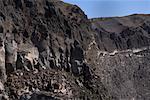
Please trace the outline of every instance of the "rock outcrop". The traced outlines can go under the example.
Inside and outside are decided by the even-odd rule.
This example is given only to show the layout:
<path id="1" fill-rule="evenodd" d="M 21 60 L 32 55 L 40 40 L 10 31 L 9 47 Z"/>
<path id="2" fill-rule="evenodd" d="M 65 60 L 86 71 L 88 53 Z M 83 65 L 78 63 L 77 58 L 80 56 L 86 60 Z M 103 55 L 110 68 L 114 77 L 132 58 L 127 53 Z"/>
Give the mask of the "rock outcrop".
<path id="1" fill-rule="evenodd" d="M 93 93 L 84 87 L 84 81 L 87 85 L 89 81 L 87 77 L 91 76 L 90 68 L 85 61 L 84 53 L 87 48 L 87 43 L 89 45 L 91 36 L 93 36 L 90 22 L 87 17 L 84 13 L 78 6 L 65 3 L 61 1 L 57 0 L 1 0 L 0 3 L 0 63 L 0 81 L 4 86 L 3 92 L 1 97 L 3 98 L 7 95 L 9 99 L 18 100 L 36 100 L 42 98 L 45 100 L 54 99 L 58 99 L 89 98 L 87 93 Z M 62 75 L 67 72 L 68 76 Z M 44 71 L 47 70 L 47 72 Z"/>
<path id="2" fill-rule="evenodd" d="M 148 15 L 140 15 L 136 14 L 134 15 L 122 17 L 91 19 L 92 27 L 96 32 L 95 37 L 89 46 L 89 49 L 88 49 L 86 58 L 88 63 L 89 63 L 95 74 L 101 78 L 101 81 L 104 85 L 111 97 L 111 100 L 148 100 L 150 99 L 149 82 L 150 79 L 149 74 L 150 73 L 149 68 L 149 61 L 150 63 L 149 56 L 149 51 L 150 37 L 149 32 L 150 26 L 150 16 Z"/>
<path id="3" fill-rule="evenodd" d="M 149 59 L 150 34 L 149 36 L 150 28 L 150 15 L 133 15 L 124 17 L 88 19 L 82 10 L 78 6 L 69 4 L 58 0 L 1 0 L 0 3 L 0 99 L 9 100 L 68 100 L 72 99 L 83 100 L 150 100 L 149 79 L 150 81 L 149 73 L 150 57 Z"/>

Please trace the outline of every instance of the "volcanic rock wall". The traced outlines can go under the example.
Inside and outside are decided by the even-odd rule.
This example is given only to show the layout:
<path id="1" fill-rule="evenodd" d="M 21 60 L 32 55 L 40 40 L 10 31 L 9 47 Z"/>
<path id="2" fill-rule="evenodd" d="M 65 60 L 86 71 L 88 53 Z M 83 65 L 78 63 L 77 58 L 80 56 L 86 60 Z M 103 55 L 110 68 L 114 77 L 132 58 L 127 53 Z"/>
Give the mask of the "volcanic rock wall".
<path id="1" fill-rule="evenodd" d="M 149 87 L 150 89 L 149 80 L 150 82 L 149 72 L 150 74 L 149 67 L 149 63 L 150 61 L 149 56 L 150 52 L 149 48 L 150 40 L 150 31 L 149 33 L 150 27 L 150 16 L 148 15 L 140 15 L 136 14 L 129 16 L 121 17 L 107 18 L 91 19 L 92 27 L 97 33 L 96 35 L 95 33 L 95 39 L 89 44 L 89 48 L 87 51 L 87 58 L 86 56 L 87 61 L 90 65 L 96 75 L 100 77 L 103 84 L 110 95 L 112 100 L 149 100 L 150 98 L 150 92 Z"/>
<path id="2" fill-rule="evenodd" d="M 149 72 L 149 62 L 150 30 L 150 15 L 134 15 L 122 17 L 88 19 L 82 10 L 78 6 L 65 3 L 58 0 L 1 0 L 0 3 L 0 99 L 9 100 L 62 100 L 74 99 L 81 100 L 149 100 L 150 98 L 149 79 L 150 81 Z"/>
<path id="3" fill-rule="evenodd" d="M 41 0 L 13 0 L 0 0 L 1 12 L 1 38 L 2 50 L 7 55 L 1 54 L 5 59 L 2 58 L 5 65 L 1 63 L 1 66 L 6 66 L 7 71 L 8 73 L 14 71 L 18 69 L 30 70 L 34 70 L 35 64 L 39 67 L 54 68 L 54 67 L 67 70 L 71 70 L 71 65 L 76 66 L 76 61 L 82 65 L 84 58 L 84 49 L 86 49 L 86 44 L 88 44 L 90 40 L 90 26 L 89 22 L 87 18 L 81 10 L 77 6 L 73 6 L 69 4 L 66 4 L 61 1 Z M 74 69 L 77 70 L 79 69 Z M 77 73 L 79 72 L 74 72 Z"/>
<path id="4" fill-rule="evenodd" d="M 45 76 L 40 76 L 45 79 L 45 81 L 41 79 L 35 77 L 37 76 L 36 73 L 40 73 L 44 70 L 52 71 L 52 69 L 58 71 L 63 71 L 60 75 L 66 72 L 73 74 L 75 76 L 87 77 L 91 76 L 90 70 L 84 59 L 84 52 L 87 48 L 87 44 L 90 43 L 90 39 L 92 35 L 91 33 L 93 32 L 90 25 L 90 22 L 87 17 L 81 9 L 75 5 L 68 4 L 58 0 L 1 0 L 0 3 L 0 63 L 0 75 L 1 83 L 5 84 L 5 90 L 2 90 L 3 98 L 7 99 L 4 94 L 9 95 L 10 98 L 15 100 L 20 99 L 22 100 L 20 96 L 24 93 L 35 92 L 35 90 L 39 89 L 39 91 L 46 91 L 45 88 L 49 86 L 50 78 L 51 77 Z M 38 80 L 43 84 L 37 83 L 32 84 L 32 80 Z M 54 85 L 54 90 L 55 89 L 59 89 L 59 85 Z M 34 73 L 36 76 L 32 75 L 28 76 L 28 74 L 30 73 Z M 73 96 L 68 95 L 66 98 L 72 98 Z M 30 87 L 30 89 L 28 90 L 25 89 Z M 54 80 L 60 80 L 57 78 Z M 9 88 L 6 90 L 7 86 Z M 52 82 L 50 85 L 53 85 Z M 40 88 L 41 85 L 43 88 Z"/>

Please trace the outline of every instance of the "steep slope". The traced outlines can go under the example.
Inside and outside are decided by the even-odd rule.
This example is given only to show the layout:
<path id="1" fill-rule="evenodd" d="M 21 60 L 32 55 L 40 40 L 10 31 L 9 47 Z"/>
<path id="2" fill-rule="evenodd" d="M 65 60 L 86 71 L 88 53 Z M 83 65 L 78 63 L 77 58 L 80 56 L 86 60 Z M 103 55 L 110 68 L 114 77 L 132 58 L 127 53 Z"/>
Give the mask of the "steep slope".
<path id="1" fill-rule="evenodd" d="M 148 15 L 140 15 L 136 14 L 129 16 L 121 17 L 103 18 L 91 19 L 92 27 L 97 33 L 96 35 L 95 33 L 95 39 L 89 44 L 89 48 L 86 53 L 86 57 L 87 61 L 90 65 L 95 75 L 99 76 L 106 89 L 111 96 L 111 100 L 149 100 L 150 98 L 150 84 L 149 86 L 150 78 L 149 74 L 150 72 L 149 68 L 150 64 L 150 52 L 149 48 L 150 44 L 150 16 Z"/>
<path id="2" fill-rule="evenodd" d="M 150 15 L 140 15 L 136 14 L 134 15 L 128 16 L 117 18 L 118 17 L 110 18 L 105 18 L 95 19 L 91 19 L 92 23 L 92 28 L 98 32 L 96 38 L 99 38 L 95 41 L 97 41 L 101 50 L 109 51 L 113 51 L 115 49 L 121 50 L 134 48 L 138 48 L 146 46 L 149 46 L 150 40 L 149 41 L 149 36 L 150 30 L 149 32 L 150 22 Z"/>
<path id="3" fill-rule="evenodd" d="M 89 44 L 93 35 L 93 30 L 91 29 L 90 22 L 87 17 L 81 9 L 75 5 L 68 4 L 58 0 L 1 0 L 0 3 L 0 67 L 0 91 L 1 89 L 0 97 L 4 99 L 21 100 L 40 100 L 43 98 L 44 100 L 59 99 L 76 99 L 97 98 L 101 98 L 101 95 L 96 94 L 93 89 L 91 85 L 91 79 L 92 75 L 89 67 L 85 61 L 84 53 L 87 48 L 87 44 Z"/>
<path id="4" fill-rule="evenodd" d="M 150 72 L 149 68 L 150 52 L 149 48 L 150 44 L 150 15 L 134 15 L 122 17 L 87 19 L 87 17 L 84 13 L 78 6 L 69 4 L 58 0 L 1 0 L 0 3 L 0 99 L 13 100 L 68 100 L 73 99 L 82 100 L 150 100 L 150 87 L 149 82 L 150 78 L 149 74 Z"/>

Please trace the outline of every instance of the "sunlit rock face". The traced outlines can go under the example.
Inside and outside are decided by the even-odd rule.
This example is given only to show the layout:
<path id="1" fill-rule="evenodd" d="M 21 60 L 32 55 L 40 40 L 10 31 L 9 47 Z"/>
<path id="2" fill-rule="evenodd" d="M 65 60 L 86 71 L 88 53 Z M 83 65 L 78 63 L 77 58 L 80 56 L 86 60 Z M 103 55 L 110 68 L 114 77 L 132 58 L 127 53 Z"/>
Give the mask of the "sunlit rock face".
<path id="1" fill-rule="evenodd" d="M 6 76 L 7 78 L 6 74 L 5 61 L 5 51 L 4 42 L 3 35 L 1 35 L 0 38 L 0 80 L 3 82 L 7 81 L 6 80 Z"/>
<path id="2" fill-rule="evenodd" d="M 98 44 L 98 46 L 101 50 L 110 51 L 110 52 L 115 50 L 114 49 L 120 50 L 136 48 L 140 48 L 144 47 L 149 46 L 150 41 L 149 38 L 149 34 L 150 20 L 149 15 L 138 15 L 134 14 L 136 15 L 125 16 L 125 17 L 103 18 L 91 19 L 92 24 L 92 28 L 97 31 L 96 40 Z"/>
<path id="3" fill-rule="evenodd" d="M 91 90 L 86 89 L 87 83 L 88 85 L 90 80 L 91 74 L 90 69 L 85 60 L 84 52 L 87 48 L 87 44 L 89 44 L 94 31 L 91 29 L 90 22 L 87 17 L 84 13 L 78 6 L 65 3 L 61 1 L 57 0 L 1 0 L 0 3 L 0 76 L 1 88 L 4 87 L 3 93 L 0 89 L 1 98 L 8 99 L 4 96 L 6 96 L 10 99 L 17 100 L 37 100 L 37 99 L 41 100 L 60 99 L 72 99 L 74 98 L 78 99 L 89 98 L 88 95 L 92 94 Z"/>
<path id="4" fill-rule="evenodd" d="M 149 75 L 150 71 L 149 69 L 150 61 L 149 56 L 150 52 L 149 48 L 150 38 L 149 32 L 150 26 L 150 16 L 148 15 L 131 15 L 131 16 L 111 18 L 105 18 L 93 19 L 91 20 L 92 26 L 92 27 L 97 33 L 95 37 L 94 43 L 89 45 L 90 46 L 88 50 L 87 51 L 87 60 L 90 64 L 97 76 L 101 77 L 101 82 L 106 85 L 105 86 L 112 98 L 112 100 L 146 100 L 150 99 L 149 90 L 150 87 L 149 82 L 150 78 Z M 96 59 L 91 59 L 94 58 Z"/>
<path id="5" fill-rule="evenodd" d="M 150 41 L 149 37 L 150 27 L 150 15 L 133 15 L 120 18 L 106 18 L 88 19 L 82 10 L 78 6 L 65 3 L 63 1 L 55 0 L 1 0 L 0 3 L 0 98 L 7 100 L 71 100 L 69 99 L 77 100 L 150 100 L 149 81 L 149 47 Z"/>

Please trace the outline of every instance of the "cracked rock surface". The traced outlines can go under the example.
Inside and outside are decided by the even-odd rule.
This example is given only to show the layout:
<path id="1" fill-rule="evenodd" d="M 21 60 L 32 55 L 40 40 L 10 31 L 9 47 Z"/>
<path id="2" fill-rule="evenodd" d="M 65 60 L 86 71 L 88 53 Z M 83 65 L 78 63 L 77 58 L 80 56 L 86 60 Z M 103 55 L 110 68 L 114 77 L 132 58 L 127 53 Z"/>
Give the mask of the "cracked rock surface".
<path id="1" fill-rule="evenodd" d="M 150 57 L 149 58 L 150 50 L 150 15 L 134 15 L 122 17 L 110 18 L 104 18 L 88 19 L 82 10 L 78 6 L 69 4 L 59 0 L 1 0 L 0 3 L 0 100 L 73 100 L 146 100 L 150 100 L 150 77 L 149 73 Z"/>

